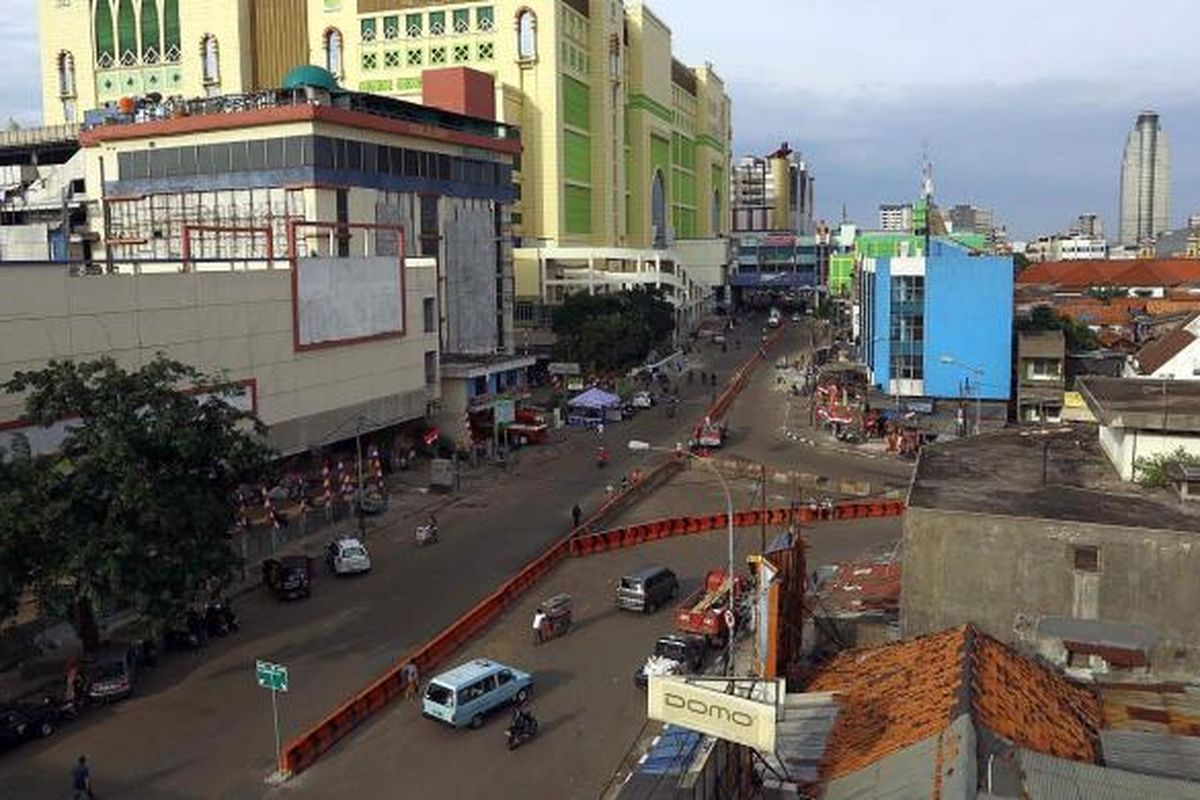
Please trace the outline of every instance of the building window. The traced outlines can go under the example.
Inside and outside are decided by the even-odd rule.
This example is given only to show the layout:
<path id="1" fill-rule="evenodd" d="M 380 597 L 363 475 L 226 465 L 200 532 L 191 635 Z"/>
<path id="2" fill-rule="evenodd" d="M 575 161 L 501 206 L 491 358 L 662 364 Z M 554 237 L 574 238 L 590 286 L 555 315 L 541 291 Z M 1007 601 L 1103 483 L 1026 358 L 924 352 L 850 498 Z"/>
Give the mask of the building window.
<path id="1" fill-rule="evenodd" d="M 324 44 L 326 68 L 333 76 L 341 77 L 343 70 L 343 38 L 339 30 L 335 28 L 325 30 L 324 39 Z"/>
<path id="2" fill-rule="evenodd" d="M 493 30 L 494 26 L 494 14 L 493 7 L 489 6 L 482 6 L 477 9 L 476 14 L 476 27 L 478 31 L 485 32 L 489 32 Z"/>
<path id="3" fill-rule="evenodd" d="M 440 233 L 438 195 L 432 195 L 424 194 L 420 195 L 419 212 L 420 246 L 420 255 L 434 257 L 438 256 Z"/>
<path id="4" fill-rule="evenodd" d="M 163 11 L 163 60 L 168 63 L 179 63 L 181 56 L 181 38 L 179 12 L 179 0 L 164 0 Z"/>
<path id="5" fill-rule="evenodd" d="M 421 14 L 407 14 L 405 18 L 406 33 L 409 38 L 420 38 L 423 34 L 423 18 Z"/>
<path id="6" fill-rule="evenodd" d="M 490 61 L 494 59 L 494 44 L 491 42 L 483 42 L 478 45 L 478 57 L 480 61 Z"/>
<path id="7" fill-rule="evenodd" d="M 1099 554 L 1099 550 L 1098 546 L 1075 546 L 1072 548 L 1074 569 L 1081 572 L 1095 573 L 1100 571 Z"/>
<path id="8" fill-rule="evenodd" d="M 141 50 L 143 63 L 150 65 L 156 64 L 160 61 L 161 52 L 160 29 L 157 4 L 157 0 L 143 0 L 141 7 Z"/>
<path id="9" fill-rule="evenodd" d="M 470 30 L 470 9 L 457 9 L 452 12 L 452 23 L 454 33 L 459 34 L 468 33 Z"/>
<path id="10" fill-rule="evenodd" d="M 429 15 L 429 31 L 431 36 L 442 36 L 445 32 L 445 12 L 431 12 Z"/>
<path id="11" fill-rule="evenodd" d="M 444 64 L 446 61 L 446 48 L 439 46 L 430 48 L 430 64 Z"/>
<path id="12" fill-rule="evenodd" d="M 378 67 L 378 57 L 376 52 L 364 52 L 361 59 L 362 69 L 365 71 L 375 71 Z"/>
<path id="13" fill-rule="evenodd" d="M 453 59 L 454 63 L 461 63 L 469 60 L 469 45 L 455 45 L 453 48 Z"/>
<path id="14" fill-rule="evenodd" d="M 1026 377 L 1031 380 L 1058 380 L 1061 376 L 1061 361 L 1051 358 L 1032 358 L 1026 360 Z"/>
<path id="15" fill-rule="evenodd" d="M 207 86 L 215 85 L 220 83 L 219 47 L 216 36 L 207 33 L 202 39 L 201 44 L 202 74 L 203 83 Z"/>
<path id="16" fill-rule="evenodd" d="M 400 34 L 400 23 L 398 15 L 392 15 L 383 17 L 383 31 L 384 39 L 389 40 L 395 40 L 399 38 Z"/>
<path id="17" fill-rule="evenodd" d="M 438 378 L 438 355 L 437 351 L 426 351 L 424 355 L 424 362 L 425 382 L 427 386 L 433 386 L 437 384 Z"/>
<path id="18" fill-rule="evenodd" d="M 113 66 L 116 60 L 116 48 L 112 9 L 107 0 L 101 0 L 95 4 L 94 24 L 97 65 L 102 68 L 109 68 Z"/>
<path id="19" fill-rule="evenodd" d="M 426 297 L 423 301 L 423 317 L 424 325 L 423 329 L 425 333 L 435 333 L 437 327 L 435 297 Z"/>
<path id="20" fill-rule="evenodd" d="M 407 51 L 406 57 L 407 65 L 410 66 L 420 66 L 423 61 L 423 51 L 419 49 L 411 49 Z"/>
<path id="21" fill-rule="evenodd" d="M 711 213 L 711 233 L 715 236 L 721 232 L 721 199 L 719 191 L 714 191 L 712 196 Z"/>
<path id="22" fill-rule="evenodd" d="M 536 31 L 537 25 L 535 13 L 528 9 L 524 9 L 518 13 L 516 22 L 518 51 L 518 58 L 524 60 L 531 60 L 537 58 Z"/>
<path id="23" fill-rule="evenodd" d="M 124 66 L 134 66 L 138 61 L 137 26 L 132 0 L 119 0 L 117 15 L 117 32 L 119 63 Z"/>
<path id="24" fill-rule="evenodd" d="M 396 50 L 390 50 L 385 52 L 384 57 L 384 63 L 386 68 L 396 68 L 400 67 L 402 63 L 402 59 L 400 51 Z"/>
<path id="25" fill-rule="evenodd" d="M 898 353 L 891 356 L 891 378 L 897 380 L 923 380 L 923 356 L 918 353 Z"/>
<path id="26" fill-rule="evenodd" d="M 651 219 L 654 245 L 665 244 L 667 238 L 666 223 L 666 202 L 664 178 L 661 171 L 656 170 L 652 180 L 651 195 L 651 209 L 652 215 Z"/>
<path id="27" fill-rule="evenodd" d="M 377 22 L 375 18 L 365 18 L 360 21 L 361 40 L 364 42 L 374 42 L 377 37 Z"/>
<path id="28" fill-rule="evenodd" d="M 75 66 L 73 56 L 70 52 L 64 51 L 58 55 L 58 75 L 59 91 L 60 97 L 66 98 L 76 96 Z"/>

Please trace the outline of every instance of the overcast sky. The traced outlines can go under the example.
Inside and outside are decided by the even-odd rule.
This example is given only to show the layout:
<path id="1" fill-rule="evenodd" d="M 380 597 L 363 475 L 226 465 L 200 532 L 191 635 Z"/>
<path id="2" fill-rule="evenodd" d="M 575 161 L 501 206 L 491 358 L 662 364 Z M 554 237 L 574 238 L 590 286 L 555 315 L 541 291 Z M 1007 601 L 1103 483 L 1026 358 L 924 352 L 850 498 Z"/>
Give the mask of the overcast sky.
<path id="1" fill-rule="evenodd" d="M 767 153 L 785 139 L 807 159 L 816 178 L 817 214 L 833 222 L 840 219 L 844 205 L 853 220 L 874 225 L 878 203 L 911 200 L 918 191 L 922 149 L 927 147 L 934 164 L 936 197 L 942 205 L 965 201 L 994 208 L 998 219 L 1019 237 L 1066 228 L 1081 211 L 1100 212 L 1110 236 L 1115 236 L 1120 157 L 1126 136 L 1141 108 L 1158 110 L 1172 150 L 1172 222 L 1177 226 L 1200 209 L 1200 49 L 1195 43 L 1200 11 L 1198 0 L 919 0 L 652 0 L 649 5 L 673 28 L 676 54 L 689 63 L 712 61 L 727 83 L 734 103 L 736 153 Z M 0 0 L 6 22 L 0 37 L 0 112 L 35 123 L 40 113 L 35 3 L 52 0 Z"/>

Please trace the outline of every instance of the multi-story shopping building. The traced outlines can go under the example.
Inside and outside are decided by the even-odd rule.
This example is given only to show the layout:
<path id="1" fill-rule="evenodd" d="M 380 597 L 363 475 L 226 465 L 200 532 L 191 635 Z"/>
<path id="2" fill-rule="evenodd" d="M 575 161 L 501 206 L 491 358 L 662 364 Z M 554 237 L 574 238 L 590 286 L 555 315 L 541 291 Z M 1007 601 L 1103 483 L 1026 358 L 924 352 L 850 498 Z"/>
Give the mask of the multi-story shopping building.
<path id="1" fill-rule="evenodd" d="M 728 257 L 730 105 L 723 83 L 709 63 L 692 69 L 673 57 L 670 27 L 641 3 L 612 0 L 496 0 L 485 2 L 390 0 L 213 0 L 202 4 L 166 0 L 77 0 L 41 4 L 46 121 L 80 119 L 83 112 L 133 95 L 210 96 L 277 86 L 290 66 L 308 61 L 329 69 L 347 89 L 421 102 L 426 70 L 465 66 L 492 76 L 497 120 L 520 127 L 524 147 L 512 176 L 518 193 L 512 212 L 518 294 L 555 303 L 571 290 L 599 291 L 633 285 L 661 286 L 681 308 L 696 306 L 713 286 L 723 284 Z"/>
<path id="2" fill-rule="evenodd" d="M 279 90 L 200 99 L 132 114 L 113 113 L 81 133 L 83 176 L 92 244 L 87 258 L 68 264 L 29 261 L 0 269 L 0 338 L 9 343 L 0 356 L 0 378 L 56 358 L 84 359 L 109 354 L 125 364 L 139 365 L 160 351 L 206 371 L 224 371 L 244 388 L 242 403 L 258 412 L 278 450 L 292 453 L 364 431 L 426 419 L 463 442 L 470 423 L 484 424 L 495 403 L 521 391 L 529 358 L 514 355 L 511 238 L 508 234 L 512 166 L 521 144 L 512 126 L 373 95 L 340 92 L 327 72 L 307 65 L 292 72 Z M 20 397 L 0 397 L 0 432 L 19 431 Z M 29 431 L 36 447 L 53 447 L 55 431 Z"/>
<path id="3" fill-rule="evenodd" d="M 785 141 L 777 151 L 766 157 L 746 156 L 733 166 L 731 192 L 733 212 L 732 229 L 734 234 L 745 232 L 787 231 L 801 235 L 812 235 L 814 231 L 813 204 L 814 180 L 805 161 L 797 157 Z"/>
<path id="4" fill-rule="evenodd" d="M 1120 198 L 1120 242 L 1127 246 L 1141 245 L 1170 227 L 1169 203 L 1170 199 L 1170 159 L 1167 138 L 1160 125 L 1158 114 L 1152 111 L 1144 111 L 1139 114 L 1134 130 L 1128 136 L 1122 163 Z"/>

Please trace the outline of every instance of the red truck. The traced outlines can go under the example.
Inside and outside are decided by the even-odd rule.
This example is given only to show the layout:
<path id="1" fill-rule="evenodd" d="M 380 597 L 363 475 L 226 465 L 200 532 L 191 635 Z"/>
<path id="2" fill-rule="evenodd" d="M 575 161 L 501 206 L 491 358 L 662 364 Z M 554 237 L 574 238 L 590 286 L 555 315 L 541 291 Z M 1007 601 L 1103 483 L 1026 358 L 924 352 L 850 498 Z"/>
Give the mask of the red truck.
<path id="1" fill-rule="evenodd" d="M 724 570 L 709 570 L 703 585 L 683 601 L 676 611 L 676 627 L 681 632 L 704 636 L 711 647 L 724 644 L 728 631 L 724 612 L 729 608 L 729 584 Z M 740 620 L 735 619 L 739 609 L 735 599 L 745 591 L 744 579 L 735 575 L 734 582 L 735 602 L 733 606 L 736 627 Z"/>

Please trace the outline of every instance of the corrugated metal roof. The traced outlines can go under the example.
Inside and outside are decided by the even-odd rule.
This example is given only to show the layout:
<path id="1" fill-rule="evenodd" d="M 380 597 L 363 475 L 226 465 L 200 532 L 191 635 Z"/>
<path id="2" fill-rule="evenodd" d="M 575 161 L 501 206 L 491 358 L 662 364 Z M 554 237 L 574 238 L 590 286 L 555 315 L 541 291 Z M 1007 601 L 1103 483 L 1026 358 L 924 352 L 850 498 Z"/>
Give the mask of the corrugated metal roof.
<path id="1" fill-rule="evenodd" d="M 651 744 L 646 754 L 640 759 L 636 768 L 621 787 L 618 796 L 622 800 L 668 800 L 675 798 L 680 778 L 689 768 L 705 737 L 700 733 L 667 724 Z"/>
<path id="2" fill-rule="evenodd" d="M 777 723 L 777 741 L 775 754 L 762 754 L 774 768 L 794 781 L 800 783 L 812 783 L 819 780 L 820 767 L 830 733 L 836 721 L 839 710 L 837 694 L 833 692 L 790 693 L 785 696 L 783 716 Z"/>
<path id="3" fill-rule="evenodd" d="M 1162 778 L 1048 756 L 1022 749 L 1017 755 L 1022 774 L 1023 796 L 1031 800 L 1159 800 L 1200 800 L 1200 783 Z"/>
<path id="4" fill-rule="evenodd" d="M 1144 774 L 1178 778 L 1200 782 L 1200 738 L 1159 733 L 1152 733 L 1124 730 L 1106 730 L 1101 732 L 1101 744 L 1105 763 L 1112 767 Z"/>
<path id="5" fill-rule="evenodd" d="M 827 783 L 822 800 L 914 800 L 918 798 L 936 798 L 940 800 L 973 800 L 976 789 L 976 745 L 975 730 L 969 714 L 963 714 L 943 731 L 893 753 L 865 768 Z"/>

